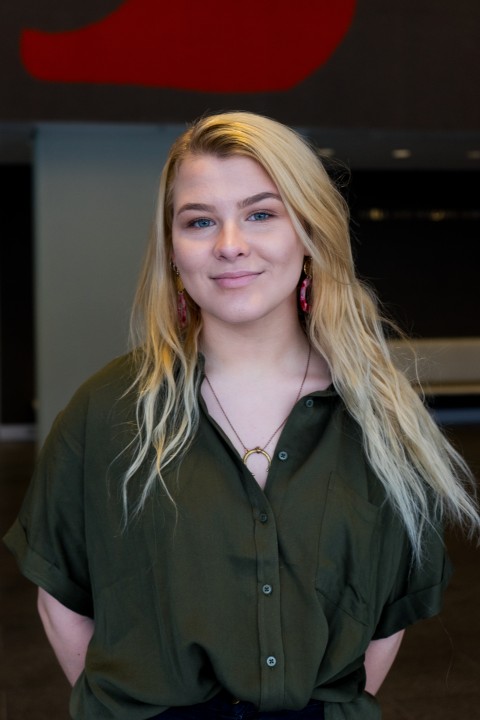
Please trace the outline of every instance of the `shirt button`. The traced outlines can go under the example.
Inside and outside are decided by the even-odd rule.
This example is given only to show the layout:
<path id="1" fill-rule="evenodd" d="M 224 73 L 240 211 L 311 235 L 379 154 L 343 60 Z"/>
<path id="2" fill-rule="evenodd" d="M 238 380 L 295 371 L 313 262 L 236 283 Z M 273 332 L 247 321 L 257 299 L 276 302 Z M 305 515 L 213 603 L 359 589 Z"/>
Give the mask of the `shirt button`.
<path id="1" fill-rule="evenodd" d="M 312 408 L 314 404 L 314 402 L 312 398 L 307 398 L 305 402 L 305 406 L 308 408 Z"/>
<path id="2" fill-rule="evenodd" d="M 268 519 L 268 515 L 265 513 L 261 513 L 259 516 L 259 518 L 260 522 L 265 523 L 266 523 Z"/>
<path id="3" fill-rule="evenodd" d="M 280 451 L 278 454 L 278 458 L 282 461 L 286 461 L 288 458 L 288 453 L 285 451 Z"/>
<path id="4" fill-rule="evenodd" d="M 275 657 L 273 656 L 269 656 L 266 660 L 266 664 L 270 667 L 274 667 L 277 663 L 277 661 Z"/>
<path id="5" fill-rule="evenodd" d="M 262 588 L 262 592 L 266 595 L 270 595 L 272 592 L 272 586 L 268 584 L 265 584 Z"/>

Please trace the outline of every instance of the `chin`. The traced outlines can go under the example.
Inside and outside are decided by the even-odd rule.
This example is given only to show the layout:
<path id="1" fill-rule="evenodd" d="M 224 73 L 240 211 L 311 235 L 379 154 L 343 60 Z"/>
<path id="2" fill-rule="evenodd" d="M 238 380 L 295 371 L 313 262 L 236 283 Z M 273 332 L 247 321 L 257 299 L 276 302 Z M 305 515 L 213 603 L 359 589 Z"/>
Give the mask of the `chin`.
<path id="1" fill-rule="evenodd" d="M 226 308 L 222 308 L 222 313 L 217 310 L 211 311 L 207 309 L 202 310 L 202 315 L 205 322 L 210 318 L 228 325 L 239 325 L 247 323 L 252 323 L 262 319 L 265 313 L 250 310 L 235 308 L 229 310 Z"/>

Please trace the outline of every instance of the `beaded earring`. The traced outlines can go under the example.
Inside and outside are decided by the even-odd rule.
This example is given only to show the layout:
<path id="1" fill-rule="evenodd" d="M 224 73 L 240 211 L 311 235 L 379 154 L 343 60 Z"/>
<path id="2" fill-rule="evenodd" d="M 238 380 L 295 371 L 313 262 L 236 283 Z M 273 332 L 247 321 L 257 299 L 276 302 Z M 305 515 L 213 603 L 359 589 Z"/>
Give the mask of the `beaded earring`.
<path id="1" fill-rule="evenodd" d="M 306 257 L 304 262 L 303 271 L 305 275 L 300 286 L 299 301 L 301 309 L 305 313 L 311 313 L 311 287 L 312 283 L 311 270 L 311 257 Z"/>
<path id="2" fill-rule="evenodd" d="M 181 329 L 185 328 L 187 324 L 187 305 L 185 295 L 185 289 L 179 272 L 177 267 L 172 262 L 172 268 L 175 273 L 175 281 L 177 292 L 177 312 L 179 325 Z"/>

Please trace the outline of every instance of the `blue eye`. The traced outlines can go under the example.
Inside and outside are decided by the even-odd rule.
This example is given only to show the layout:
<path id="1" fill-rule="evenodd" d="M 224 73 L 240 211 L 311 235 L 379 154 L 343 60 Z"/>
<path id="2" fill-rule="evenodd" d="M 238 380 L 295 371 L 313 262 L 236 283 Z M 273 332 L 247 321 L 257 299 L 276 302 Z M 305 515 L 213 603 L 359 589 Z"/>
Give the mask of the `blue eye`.
<path id="1" fill-rule="evenodd" d="M 199 218 L 188 223 L 189 228 L 190 227 L 203 228 L 210 227 L 213 223 L 213 221 L 207 218 Z"/>
<path id="2" fill-rule="evenodd" d="M 264 221 L 273 216 L 269 213 L 264 211 L 253 212 L 249 217 L 249 220 L 258 221 Z"/>

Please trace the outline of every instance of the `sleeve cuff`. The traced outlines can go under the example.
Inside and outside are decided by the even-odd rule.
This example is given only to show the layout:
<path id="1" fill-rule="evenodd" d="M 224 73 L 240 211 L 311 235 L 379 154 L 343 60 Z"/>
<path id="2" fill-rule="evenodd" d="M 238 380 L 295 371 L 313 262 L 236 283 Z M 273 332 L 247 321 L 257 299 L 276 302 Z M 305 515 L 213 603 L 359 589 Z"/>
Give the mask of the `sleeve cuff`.
<path id="1" fill-rule="evenodd" d="M 446 557 L 441 583 L 418 591 L 403 597 L 386 607 L 378 624 L 372 639 L 379 639 L 388 637 L 422 619 L 426 619 L 438 615 L 442 608 L 444 593 L 450 579 L 452 572 L 451 564 Z"/>
<path id="2" fill-rule="evenodd" d="M 93 605 L 91 596 L 82 588 L 61 573 L 54 565 L 38 554 L 30 547 L 24 530 L 18 518 L 3 539 L 5 544 L 14 556 L 21 572 L 25 577 L 54 597 L 63 605 L 73 611 L 84 616 L 93 617 Z"/>

